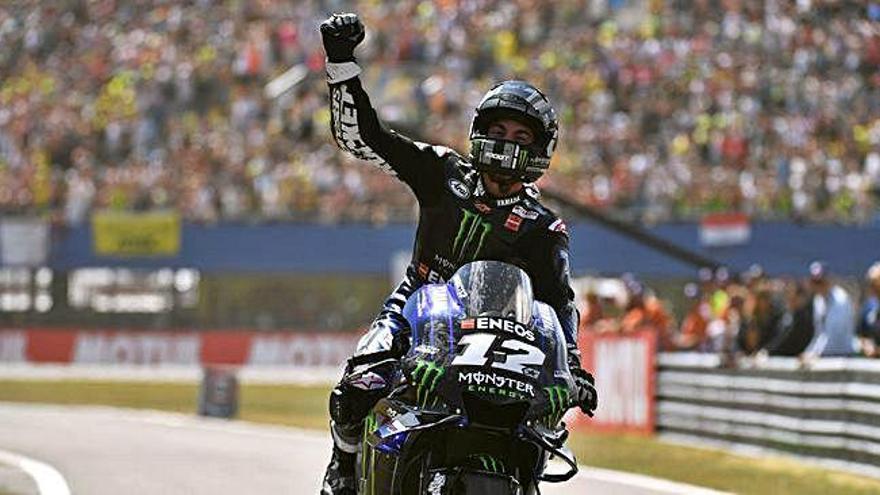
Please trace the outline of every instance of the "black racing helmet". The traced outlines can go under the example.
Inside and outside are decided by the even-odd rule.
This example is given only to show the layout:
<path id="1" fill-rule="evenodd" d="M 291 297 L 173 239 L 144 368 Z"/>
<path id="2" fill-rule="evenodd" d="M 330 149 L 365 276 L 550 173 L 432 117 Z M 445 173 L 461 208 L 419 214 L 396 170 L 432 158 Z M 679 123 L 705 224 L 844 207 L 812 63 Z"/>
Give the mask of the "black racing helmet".
<path id="1" fill-rule="evenodd" d="M 546 96 L 539 90 L 527 82 L 516 80 L 509 80 L 496 85 L 486 93 L 475 110 L 470 131 L 471 152 L 469 157 L 477 170 L 512 175 L 526 182 L 534 182 L 548 169 L 558 139 L 558 123 L 555 111 Z M 531 145 L 523 146 L 514 141 L 487 137 L 490 123 L 506 117 L 525 124 L 534 132 L 535 140 Z"/>

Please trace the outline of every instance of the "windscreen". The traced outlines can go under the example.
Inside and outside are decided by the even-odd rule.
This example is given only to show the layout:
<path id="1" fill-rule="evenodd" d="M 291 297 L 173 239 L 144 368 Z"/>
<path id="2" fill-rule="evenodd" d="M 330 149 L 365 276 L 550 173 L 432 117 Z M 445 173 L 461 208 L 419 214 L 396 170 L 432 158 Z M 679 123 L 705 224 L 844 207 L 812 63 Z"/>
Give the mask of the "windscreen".
<path id="1" fill-rule="evenodd" d="M 453 276 L 450 280 L 462 305 L 466 317 L 492 316 L 514 320 L 525 325 L 531 324 L 532 318 L 533 296 L 531 282 L 526 273 L 518 267 L 498 261 L 476 261 L 463 266 Z"/>

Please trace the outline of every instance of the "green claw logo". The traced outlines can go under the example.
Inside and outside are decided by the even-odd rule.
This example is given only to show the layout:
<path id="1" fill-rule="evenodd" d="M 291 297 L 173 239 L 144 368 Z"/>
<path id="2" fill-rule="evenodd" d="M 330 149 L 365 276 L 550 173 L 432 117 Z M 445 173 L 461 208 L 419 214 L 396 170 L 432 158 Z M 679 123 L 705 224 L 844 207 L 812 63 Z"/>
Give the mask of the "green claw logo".
<path id="1" fill-rule="evenodd" d="M 364 420 L 364 424 L 362 446 L 363 452 L 361 469 L 363 473 L 368 473 L 367 466 L 368 468 L 368 460 L 374 453 L 368 442 L 369 435 L 379 428 L 378 419 L 375 412 L 370 412 Z M 373 493 L 372 491 L 367 493 Z"/>
<path id="2" fill-rule="evenodd" d="M 453 255 L 460 264 L 467 260 L 466 254 L 469 246 L 476 242 L 476 246 L 469 258 L 471 261 L 479 255 L 486 237 L 492 229 L 492 225 L 487 221 L 483 219 L 476 213 L 466 210 L 462 210 L 463 215 L 458 232 L 454 241 L 453 251 Z"/>
<path id="3" fill-rule="evenodd" d="M 418 360 L 415 368 L 412 373 L 412 382 L 416 387 L 416 403 L 421 407 L 426 407 L 430 397 L 436 388 L 440 379 L 445 372 L 445 368 L 437 365 L 433 362 Z"/>
<path id="4" fill-rule="evenodd" d="M 548 424 L 553 425 L 557 424 L 571 405 L 571 398 L 570 393 L 567 387 L 558 385 L 543 388 L 547 392 L 550 405 L 550 411 L 547 416 Z"/>
<path id="5" fill-rule="evenodd" d="M 378 421 L 375 413 L 371 412 L 365 419 L 365 429 L 364 427 L 365 436 L 370 434 L 374 432 L 378 427 Z"/>
<path id="6" fill-rule="evenodd" d="M 481 463 L 484 470 L 489 471 L 495 473 L 505 473 L 505 468 L 504 464 L 501 460 L 497 459 L 490 455 L 484 454 L 477 454 L 470 457 L 475 459 Z"/>

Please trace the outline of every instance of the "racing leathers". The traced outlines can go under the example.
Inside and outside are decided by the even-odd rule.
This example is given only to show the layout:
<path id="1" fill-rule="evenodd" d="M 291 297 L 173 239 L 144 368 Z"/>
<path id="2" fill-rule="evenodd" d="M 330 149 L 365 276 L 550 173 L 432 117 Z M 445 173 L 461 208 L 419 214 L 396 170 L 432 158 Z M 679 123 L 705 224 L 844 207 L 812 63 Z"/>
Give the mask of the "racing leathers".
<path id="1" fill-rule="evenodd" d="M 412 259 L 405 278 L 387 300 L 381 312 L 359 344 L 348 371 L 357 365 L 359 357 L 389 351 L 396 335 L 408 325 L 401 313 L 408 297 L 422 284 L 443 282 L 465 263 L 476 260 L 495 260 L 511 263 L 525 270 L 532 279 L 536 299 L 549 304 L 556 312 L 563 328 L 570 355 L 577 362 L 576 334 L 578 314 L 573 302 L 574 295 L 569 282 L 569 239 L 565 224 L 552 212 L 540 204 L 535 186 L 527 183 L 518 193 L 508 197 L 493 197 L 486 192 L 480 175 L 465 158 L 448 148 L 414 141 L 384 127 L 380 122 L 358 77 L 360 70 L 355 62 L 329 63 L 327 69 L 330 90 L 332 134 L 340 148 L 396 177 L 409 186 L 418 201 L 419 219 Z M 345 436 L 353 439 L 347 450 L 356 448 L 354 435 L 362 418 L 375 400 L 364 397 L 346 399 L 345 387 L 337 387 L 331 398 L 331 415 L 334 421 L 334 439 L 345 444 Z"/>

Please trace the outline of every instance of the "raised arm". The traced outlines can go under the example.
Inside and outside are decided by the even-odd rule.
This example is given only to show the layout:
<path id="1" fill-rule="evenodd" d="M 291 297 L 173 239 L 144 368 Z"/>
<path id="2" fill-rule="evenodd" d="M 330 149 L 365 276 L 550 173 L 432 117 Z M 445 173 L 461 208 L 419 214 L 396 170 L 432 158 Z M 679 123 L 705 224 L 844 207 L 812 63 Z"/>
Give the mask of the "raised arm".
<path id="1" fill-rule="evenodd" d="M 338 146 L 355 157 L 370 163 L 399 178 L 410 186 L 420 198 L 443 183 L 443 163 L 450 158 L 451 149 L 416 142 L 387 128 L 381 123 L 359 78 L 361 70 L 354 57 L 354 48 L 365 38 L 365 29 L 356 14 L 335 14 L 321 24 L 320 29 L 327 58 L 327 73 L 331 104 L 331 131 Z"/>

